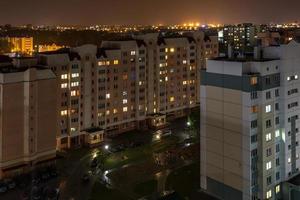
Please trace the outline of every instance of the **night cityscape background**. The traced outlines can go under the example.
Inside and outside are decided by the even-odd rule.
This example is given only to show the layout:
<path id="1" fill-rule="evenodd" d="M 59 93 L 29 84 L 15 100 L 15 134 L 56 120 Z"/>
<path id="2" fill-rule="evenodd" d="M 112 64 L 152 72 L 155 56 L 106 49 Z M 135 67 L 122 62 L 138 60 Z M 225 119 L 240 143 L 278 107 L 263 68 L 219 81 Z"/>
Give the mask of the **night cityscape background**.
<path id="1" fill-rule="evenodd" d="M 300 200 L 300 136 L 299 132 L 300 98 L 300 16 L 298 10 L 300 2 L 295 0 L 282 1 L 192 0 L 154 0 L 150 1 L 126 0 L 107 1 L 103 0 L 67 0 L 37 1 L 0 0 L 0 200 L 193 200 Z"/>

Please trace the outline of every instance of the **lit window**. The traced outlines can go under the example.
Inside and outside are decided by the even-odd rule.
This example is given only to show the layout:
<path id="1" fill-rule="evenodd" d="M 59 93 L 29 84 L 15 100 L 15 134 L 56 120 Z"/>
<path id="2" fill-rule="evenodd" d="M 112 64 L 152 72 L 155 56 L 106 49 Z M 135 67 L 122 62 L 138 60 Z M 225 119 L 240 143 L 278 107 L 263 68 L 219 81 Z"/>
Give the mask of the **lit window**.
<path id="1" fill-rule="evenodd" d="M 136 52 L 135 51 L 131 51 L 131 55 L 136 55 Z"/>
<path id="2" fill-rule="evenodd" d="M 183 85 L 186 85 L 187 83 L 187 81 L 183 81 Z"/>
<path id="3" fill-rule="evenodd" d="M 126 74 L 124 75 L 123 76 L 123 80 L 127 80 L 128 79 L 128 75 Z"/>
<path id="4" fill-rule="evenodd" d="M 106 65 L 110 65 L 110 61 L 106 61 Z"/>
<path id="5" fill-rule="evenodd" d="M 276 130 L 275 133 L 275 137 L 279 137 L 280 135 L 280 130 Z"/>
<path id="6" fill-rule="evenodd" d="M 250 82 L 251 85 L 256 85 L 258 81 L 257 78 L 258 77 L 251 77 Z"/>
<path id="7" fill-rule="evenodd" d="M 165 81 L 167 82 L 168 81 L 168 77 L 165 77 Z"/>
<path id="8" fill-rule="evenodd" d="M 114 60 L 113 63 L 115 65 L 119 64 L 119 61 L 118 60 Z"/>
<path id="9" fill-rule="evenodd" d="M 106 65 L 106 62 L 104 61 L 99 61 L 98 64 L 98 66 L 102 66 Z"/>
<path id="10" fill-rule="evenodd" d="M 128 100 L 127 102 L 127 99 L 123 99 L 123 104 L 127 104 Z"/>
<path id="11" fill-rule="evenodd" d="M 72 73 L 71 77 L 74 78 L 79 77 L 79 73 Z"/>
<path id="12" fill-rule="evenodd" d="M 251 109 L 252 114 L 253 113 L 257 113 L 258 111 L 258 106 L 252 106 Z"/>
<path id="13" fill-rule="evenodd" d="M 109 99 L 110 97 L 110 93 L 107 93 L 106 95 L 106 99 Z"/>
<path id="14" fill-rule="evenodd" d="M 123 91 L 123 96 L 126 96 L 127 95 L 127 91 Z"/>
<path id="15" fill-rule="evenodd" d="M 168 52 L 168 48 L 165 48 L 165 52 L 167 53 Z"/>
<path id="16" fill-rule="evenodd" d="M 294 78 L 295 79 L 297 80 L 298 79 L 298 75 L 295 75 Z"/>
<path id="17" fill-rule="evenodd" d="M 128 111 L 128 107 L 123 107 L 123 112 L 127 112 Z"/>
<path id="18" fill-rule="evenodd" d="M 117 109 L 113 109 L 113 113 L 116 114 L 117 113 Z"/>
<path id="19" fill-rule="evenodd" d="M 63 116 L 67 115 L 67 110 L 62 110 L 61 112 L 61 116 Z"/>
<path id="20" fill-rule="evenodd" d="M 291 79 L 290 75 L 288 78 L 287 76 L 287 81 L 290 81 Z"/>
<path id="21" fill-rule="evenodd" d="M 71 132 L 75 132 L 76 130 L 77 129 L 73 127 L 69 130 L 71 130 Z"/>
<path id="22" fill-rule="evenodd" d="M 110 111 L 108 109 L 106 112 L 106 115 L 109 115 L 110 113 Z"/>
<path id="23" fill-rule="evenodd" d="M 175 49 L 174 48 L 170 48 L 170 52 L 175 52 Z"/>
<path id="24" fill-rule="evenodd" d="M 174 97 L 170 97 L 170 102 L 172 102 L 176 99 Z"/>
<path id="25" fill-rule="evenodd" d="M 183 60 L 183 64 L 187 64 L 187 60 Z"/>
<path id="26" fill-rule="evenodd" d="M 267 133 L 266 136 L 266 140 L 267 142 L 271 140 L 272 139 L 271 134 L 272 133 Z"/>
<path id="27" fill-rule="evenodd" d="M 266 163 L 266 170 L 268 170 L 272 168 L 272 166 L 271 161 L 270 161 Z"/>
<path id="28" fill-rule="evenodd" d="M 280 192 L 280 185 L 277 185 L 275 188 L 275 192 L 276 194 Z"/>
<path id="29" fill-rule="evenodd" d="M 61 77 L 61 79 L 68 79 L 68 75 L 66 74 L 62 74 Z"/>
<path id="30" fill-rule="evenodd" d="M 72 90 L 71 92 L 71 96 L 76 96 L 77 94 L 76 90 Z"/>
<path id="31" fill-rule="evenodd" d="M 73 87 L 79 86 L 79 82 L 72 82 L 71 85 Z"/>
<path id="32" fill-rule="evenodd" d="M 62 85 L 61 83 L 61 88 L 67 88 L 68 84 L 67 83 L 63 83 Z"/>
<path id="33" fill-rule="evenodd" d="M 99 114 L 98 112 L 98 117 L 102 117 L 103 115 L 103 113 L 101 111 Z"/>
<path id="34" fill-rule="evenodd" d="M 140 86 L 144 83 L 142 81 L 139 81 L 139 86 Z"/>
<path id="35" fill-rule="evenodd" d="M 270 199 L 272 196 L 272 190 L 268 190 L 270 191 L 267 191 L 266 196 L 267 199 Z"/>
<path id="36" fill-rule="evenodd" d="M 291 163 L 291 158 L 288 158 L 288 163 Z"/>
<path id="37" fill-rule="evenodd" d="M 271 105 L 267 105 L 265 108 L 266 112 L 267 113 L 271 112 Z"/>

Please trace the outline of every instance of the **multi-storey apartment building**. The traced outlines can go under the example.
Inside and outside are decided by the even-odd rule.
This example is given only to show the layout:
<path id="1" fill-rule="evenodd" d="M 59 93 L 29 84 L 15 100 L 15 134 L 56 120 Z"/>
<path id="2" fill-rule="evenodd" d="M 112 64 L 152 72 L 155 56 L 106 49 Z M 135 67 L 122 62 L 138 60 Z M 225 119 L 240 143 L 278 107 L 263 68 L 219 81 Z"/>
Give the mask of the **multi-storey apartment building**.
<path id="1" fill-rule="evenodd" d="M 0 177 L 15 175 L 28 171 L 51 160 L 56 157 L 56 134 L 57 130 L 56 115 L 56 96 L 52 94 L 56 94 L 56 78 L 54 74 L 51 70 L 44 67 L 36 66 L 27 67 L 21 66 L 13 66 L 10 59 L 4 56 L 0 56 Z"/>
<path id="2" fill-rule="evenodd" d="M 94 133 L 103 139 L 103 134 L 112 135 L 138 128 L 146 128 L 149 124 L 164 125 L 167 117 L 177 117 L 185 114 L 199 102 L 199 69 L 205 67 L 203 60 L 218 56 L 218 45 L 216 37 L 204 37 L 204 35 L 166 37 L 156 34 L 137 35 L 133 38 L 114 41 L 103 41 L 100 48 L 93 45 L 86 45 L 70 49 L 64 49 L 52 52 L 39 53 L 39 62 L 50 67 L 59 78 L 58 91 L 58 122 L 60 129 L 58 136 L 58 148 L 65 148 L 85 144 L 86 130 L 95 127 L 99 127 L 104 131 Z"/>
<path id="3" fill-rule="evenodd" d="M 222 28 L 219 32 L 219 38 L 221 50 L 222 53 L 226 53 L 228 46 L 231 46 L 235 52 L 241 53 L 245 53 L 253 51 L 253 47 L 256 45 L 256 41 L 257 33 L 260 32 L 264 32 L 267 28 L 263 26 L 254 25 L 250 23 L 242 23 L 244 24 L 232 25 L 227 25 Z"/>
<path id="4" fill-rule="evenodd" d="M 11 54 L 12 53 L 18 53 L 26 55 L 32 55 L 33 51 L 33 37 L 8 37 L 6 38 L 11 45 Z M 9 53 L 10 53 L 10 52 L 6 52 Z"/>
<path id="5" fill-rule="evenodd" d="M 257 47 L 253 57 L 231 57 L 208 60 L 206 71 L 202 71 L 200 95 L 201 107 L 201 187 L 210 193 L 222 199 L 276 199 L 281 197 L 282 183 L 298 174 L 300 165 L 299 156 L 300 150 L 298 146 L 299 140 L 298 130 L 299 124 L 298 119 L 299 111 L 299 83 L 300 45 L 294 41 L 286 45 L 267 47 L 261 51 Z"/>

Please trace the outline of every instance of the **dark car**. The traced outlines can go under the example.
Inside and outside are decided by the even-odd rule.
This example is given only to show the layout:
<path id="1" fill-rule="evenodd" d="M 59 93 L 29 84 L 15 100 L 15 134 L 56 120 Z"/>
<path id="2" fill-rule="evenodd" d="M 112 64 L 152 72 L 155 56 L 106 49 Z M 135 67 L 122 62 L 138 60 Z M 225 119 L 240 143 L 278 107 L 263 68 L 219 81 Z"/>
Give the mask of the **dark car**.
<path id="1" fill-rule="evenodd" d="M 5 193 L 8 189 L 7 185 L 3 182 L 0 182 L 0 193 Z"/>
<path id="2" fill-rule="evenodd" d="M 14 189 L 16 187 L 16 183 L 11 179 L 7 179 L 3 181 L 5 182 L 4 183 L 7 185 L 8 189 Z"/>

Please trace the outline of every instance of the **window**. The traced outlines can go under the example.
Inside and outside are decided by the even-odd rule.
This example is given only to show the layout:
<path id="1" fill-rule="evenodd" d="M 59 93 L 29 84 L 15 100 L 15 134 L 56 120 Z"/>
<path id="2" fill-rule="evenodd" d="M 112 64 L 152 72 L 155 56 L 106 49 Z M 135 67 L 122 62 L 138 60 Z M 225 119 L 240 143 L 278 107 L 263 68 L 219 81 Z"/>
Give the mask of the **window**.
<path id="1" fill-rule="evenodd" d="M 116 114 L 117 113 L 117 109 L 113 109 L 113 113 Z"/>
<path id="2" fill-rule="evenodd" d="M 267 148 L 266 151 L 266 156 L 268 157 L 272 155 L 272 148 L 270 147 L 271 148 Z"/>
<path id="3" fill-rule="evenodd" d="M 71 85 L 73 87 L 79 86 L 79 82 L 72 82 Z"/>
<path id="4" fill-rule="evenodd" d="M 258 98 L 257 91 L 251 91 L 251 99 L 257 99 Z"/>
<path id="5" fill-rule="evenodd" d="M 174 97 L 170 97 L 170 102 L 173 102 L 175 100 Z"/>
<path id="6" fill-rule="evenodd" d="M 267 105 L 265 108 L 265 112 L 267 113 L 271 112 L 271 105 Z"/>
<path id="7" fill-rule="evenodd" d="M 288 105 L 288 109 L 295 107 L 299 106 L 298 105 L 298 102 L 294 102 L 289 104 Z"/>
<path id="8" fill-rule="evenodd" d="M 98 66 L 102 66 L 106 65 L 106 62 L 104 61 L 99 61 L 98 64 Z"/>
<path id="9" fill-rule="evenodd" d="M 272 168 L 272 166 L 271 161 L 270 161 L 266 163 L 266 170 L 268 170 Z"/>
<path id="10" fill-rule="evenodd" d="M 110 93 L 107 93 L 106 95 L 106 99 L 109 99 L 110 97 Z"/>
<path id="11" fill-rule="evenodd" d="M 271 84 L 271 80 L 270 77 L 266 77 L 265 79 L 265 83 L 266 85 L 270 85 Z"/>
<path id="12" fill-rule="evenodd" d="M 131 51 L 130 54 L 132 55 L 136 55 L 136 52 L 135 51 Z"/>
<path id="13" fill-rule="evenodd" d="M 257 142 L 257 134 L 253 135 L 251 137 L 251 143 L 253 143 Z"/>
<path id="14" fill-rule="evenodd" d="M 272 190 L 268 190 L 266 194 L 266 198 L 269 199 L 272 197 Z"/>
<path id="15" fill-rule="evenodd" d="M 266 140 L 267 142 L 271 140 L 272 139 L 271 134 L 272 133 L 267 133 L 266 136 Z"/>
<path id="16" fill-rule="evenodd" d="M 258 81 L 257 77 L 251 77 L 250 82 L 251 85 L 255 85 L 259 82 Z"/>
<path id="17" fill-rule="evenodd" d="M 68 84 L 67 83 L 63 83 L 62 85 L 61 83 L 61 88 L 67 88 L 68 86 Z"/>
<path id="18" fill-rule="evenodd" d="M 252 120 L 251 123 L 251 128 L 256 128 L 257 126 L 257 120 Z"/>
<path id="19" fill-rule="evenodd" d="M 278 181 L 280 178 L 280 172 L 276 172 L 276 180 Z"/>
<path id="20" fill-rule="evenodd" d="M 280 144 L 276 144 L 275 149 L 276 147 L 276 152 L 277 154 L 280 150 Z"/>
<path id="21" fill-rule="evenodd" d="M 270 99 L 271 97 L 271 92 L 269 91 L 267 92 L 266 93 L 266 99 Z"/>
<path id="22" fill-rule="evenodd" d="M 266 120 L 266 128 L 271 128 L 272 124 L 271 125 L 271 120 Z"/>
<path id="23" fill-rule="evenodd" d="M 280 122 L 280 120 L 278 116 L 276 117 L 275 118 L 275 123 L 277 126 Z"/>
<path id="24" fill-rule="evenodd" d="M 119 64 L 119 60 L 114 60 L 113 63 L 114 65 L 118 65 Z"/>
<path id="25" fill-rule="evenodd" d="M 127 104 L 128 100 L 127 99 L 123 99 L 123 104 Z"/>
<path id="26" fill-rule="evenodd" d="M 275 97 L 279 97 L 279 89 L 276 89 L 275 92 Z"/>
<path id="27" fill-rule="evenodd" d="M 175 49 L 174 48 L 170 48 L 170 52 L 173 52 L 171 53 L 175 52 Z M 167 53 L 167 50 L 166 51 Z"/>
<path id="28" fill-rule="evenodd" d="M 291 158 L 289 157 L 288 159 L 288 163 L 291 163 Z"/>
<path id="29" fill-rule="evenodd" d="M 63 116 L 67 115 L 67 110 L 62 110 L 61 112 L 61 116 Z"/>
<path id="30" fill-rule="evenodd" d="M 71 77 L 74 78 L 79 77 L 79 73 L 72 73 Z"/>
<path id="31" fill-rule="evenodd" d="M 71 92 L 71 96 L 75 96 L 79 95 L 79 91 L 73 90 Z"/>
<path id="32" fill-rule="evenodd" d="M 280 162 L 279 158 L 276 158 L 276 165 L 277 167 L 280 166 Z"/>
<path id="33" fill-rule="evenodd" d="M 61 79 L 68 79 L 68 74 L 62 74 L 61 77 Z"/>
<path id="34" fill-rule="evenodd" d="M 280 130 L 275 130 L 275 135 L 276 139 L 278 137 L 280 137 Z"/>
<path id="35" fill-rule="evenodd" d="M 279 109 L 279 103 L 275 103 L 275 110 L 278 111 Z"/>
<path id="36" fill-rule="evenodd" d="M 128 107 L 123 107 L 123 112 L 127 112 L 128 111 Z"/>
<path id="37" fill-rule="evenodd" d="M 106 113 L 106 115 L 109 115 L 110 114 L 110 110 L 107 110 Z"/>
<path id="38" fill-rule="evenodd" d="M 251 113 L 257 113 L 258 111 L 258 106 L 252 106 L 251 109 Z"/>
<path id="39" fill-rule="evenodd" d="M 280 192 L 280 185 L 277 185 L 275 188 L 275 192 L 276 194 Z"/>
<path id="40" fill-rule="evenodd" d="M 270 185 L 272 182 L 272 176 L 268 176 L 267 179 L 267 185 Z"/>

